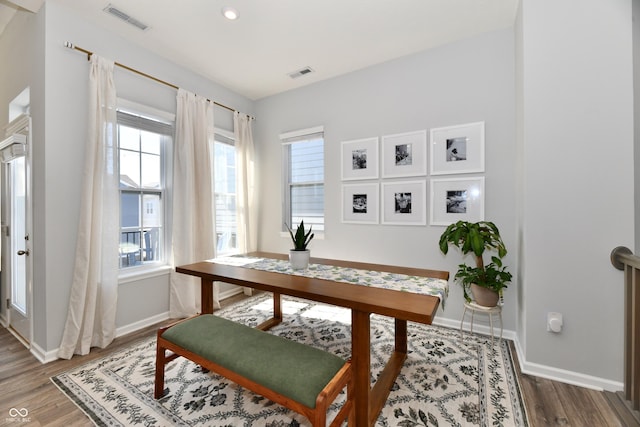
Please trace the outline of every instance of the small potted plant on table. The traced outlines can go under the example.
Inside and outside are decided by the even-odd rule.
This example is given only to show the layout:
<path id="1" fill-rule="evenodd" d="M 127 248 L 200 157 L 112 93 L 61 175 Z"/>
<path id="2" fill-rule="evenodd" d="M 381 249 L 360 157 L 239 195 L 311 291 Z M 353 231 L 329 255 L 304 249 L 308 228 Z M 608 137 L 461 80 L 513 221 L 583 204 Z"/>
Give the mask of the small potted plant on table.
<path id="1" fill-rule="evenodd" d="M 475 259 L 476 267 L 460 264 L 454 279 L 462 285 L 464 293 L 464 297 L 467 302 L 472 301 L 468 292 L 470 289 L 476 303 L 483 306 L 491 307 L 496 306 L 503 291 L 511 280 L 512 276 L 501 263 L 507 251 L 497 227 L 493 222 L 483 221 L 473 223 L 465 221 L 459 221 L 448 226 L 441 236 L 439 242 L 440 250 L 447 255 L 449 244 L 458 247 L 464 255 L 472 252 Z M 497 256 L 493 255 L 489 264 L 485 265 L 483 255 L 487 251 L 491 250 L 497 252 Z"/>
<path id="2" fill-rule="evenodd" d="M 310 226 L 308 231 L 305 231 L 304 221 L 302 219 L 296 230 L 295 235 L 289 226 L 285 224 L 289 232 L 295 248 L 290 249 L 289 255 L 290 263 L 293 270 L 302 270 L 308 267 L 310 256 L 310 252 L 307 247 L 314 236 L 312 233 L 312 226 Z"/>

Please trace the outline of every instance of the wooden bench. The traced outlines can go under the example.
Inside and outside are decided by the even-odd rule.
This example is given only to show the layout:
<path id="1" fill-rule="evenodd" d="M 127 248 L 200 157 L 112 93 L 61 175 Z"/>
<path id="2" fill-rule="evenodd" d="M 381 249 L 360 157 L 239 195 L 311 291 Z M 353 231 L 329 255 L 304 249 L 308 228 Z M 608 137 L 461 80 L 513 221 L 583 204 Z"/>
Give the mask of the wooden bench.
<path id="1" fill-rule="evenodd" d="M 351 361 L 346 361 L 333 354 L 210 314 L 203 314 L 179 322 L 175 324 L 158 330 L 154 398 L 159 399 L 164 393 L 164 371 L 167 363 L 181 356 L 248 389 L 307 417 L 314 426 L 325 427 L 328 407 L 342 390 L 347 386 L 347 400 L 330 425 L 339 426 L 348 417 L 351 424 L 353 402 Z M 167 350 L 174 354 L 167 355 Z"/>

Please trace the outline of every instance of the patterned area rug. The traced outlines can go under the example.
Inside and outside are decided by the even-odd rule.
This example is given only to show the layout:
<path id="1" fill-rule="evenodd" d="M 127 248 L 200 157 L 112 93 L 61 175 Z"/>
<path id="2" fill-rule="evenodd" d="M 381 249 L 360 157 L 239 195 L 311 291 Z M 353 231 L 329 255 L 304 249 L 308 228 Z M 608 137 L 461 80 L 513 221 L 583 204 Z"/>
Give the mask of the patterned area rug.
<path id="1" fill-rule="evenodd" d="M 155 338 L 148 338 L 131 347 L 52 378 L 57 387 L 77 404 L 97 426 L 261 426 L 276 427 L 310 425 L 305 418 L 248 391 L 181 358 L 167 365 L 166 378 L 167 395 L 158 401 L 153 399 L 155 351 Z M 507 341 L 495 340 L 492 347 L 490 337 L 465 333 L 462 339 L 458 330 L 410 323 L 408 329 L 409 353 L 405 364 L 377 421 L 376 426 L 528 426 L 527 420 Z M 275 334 L 321 348 L 345 358 L 350 356 L 350 310 L 283 296 L 284 322 L 270 330 Z M 269 294 L 261 294 L 215 312 L 224 317 L 253 326 L 269 318 L 272 312 L 272 300 Z M 374 379 L 380 373 L 394 345 L 392 319 L 374 315 L 371 320 L 372 330 L 371 360 Z M 340 395 L 330 410 L 329 420 L 338 411 L 345 396 Z"/>

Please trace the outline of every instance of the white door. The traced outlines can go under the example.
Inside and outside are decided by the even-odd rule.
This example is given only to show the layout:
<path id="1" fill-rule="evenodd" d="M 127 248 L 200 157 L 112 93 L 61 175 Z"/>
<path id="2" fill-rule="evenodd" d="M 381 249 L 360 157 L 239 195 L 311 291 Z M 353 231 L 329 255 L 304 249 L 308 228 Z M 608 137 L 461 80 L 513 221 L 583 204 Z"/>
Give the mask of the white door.
<path id="1" fill-rule="evenodd" d="M 8 239 L 7 267 L 8 271 L 5 277 L 10 281 L 9 302 L 9 325 L 18 335 L 28 343 L 31 339 L 31 329 L 30 320 L 31 316 L 30 255 L 30 239 L 28 227 L 28 204 L 29 200 L 28 185 L 28 171 L 27 158 L 23 155 L 5 163 L 7 183 L 6 194 L 7 208 L 6 212 L 7 216 L 5 234 Z"/>
<path id="2" fill-rule="evenodd" d="M 30 228 L 31 224 L 30 189 L 31 173 L 29 148 L 31 144 L 30 137 L 31 121 L 28 114 L 22 114 L 10 122 L 5 129 L 7 136 L 0 144 L 1 178 L 2 183 L 0 203 L 1 211 L 1 267 L 0 276 L 3 295 L 6 299 L 6 304 L 3 308 L 9 328 L 28 346 L 32 338 L 32 265 Z"/>

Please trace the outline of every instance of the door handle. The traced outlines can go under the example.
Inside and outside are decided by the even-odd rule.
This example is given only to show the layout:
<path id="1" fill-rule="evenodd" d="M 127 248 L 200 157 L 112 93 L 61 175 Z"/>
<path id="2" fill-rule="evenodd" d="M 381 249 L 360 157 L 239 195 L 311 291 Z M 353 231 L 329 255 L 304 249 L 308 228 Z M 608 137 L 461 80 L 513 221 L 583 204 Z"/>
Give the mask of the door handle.
<path id="1" fill-rule="evenodd" d="M 17 255 L 22 256 L 22 255 L 26 255 L 29 256 L 30 254 L 30 250 L 28 249 L 26 250 L 21 250 L 17 251 Z"/>

